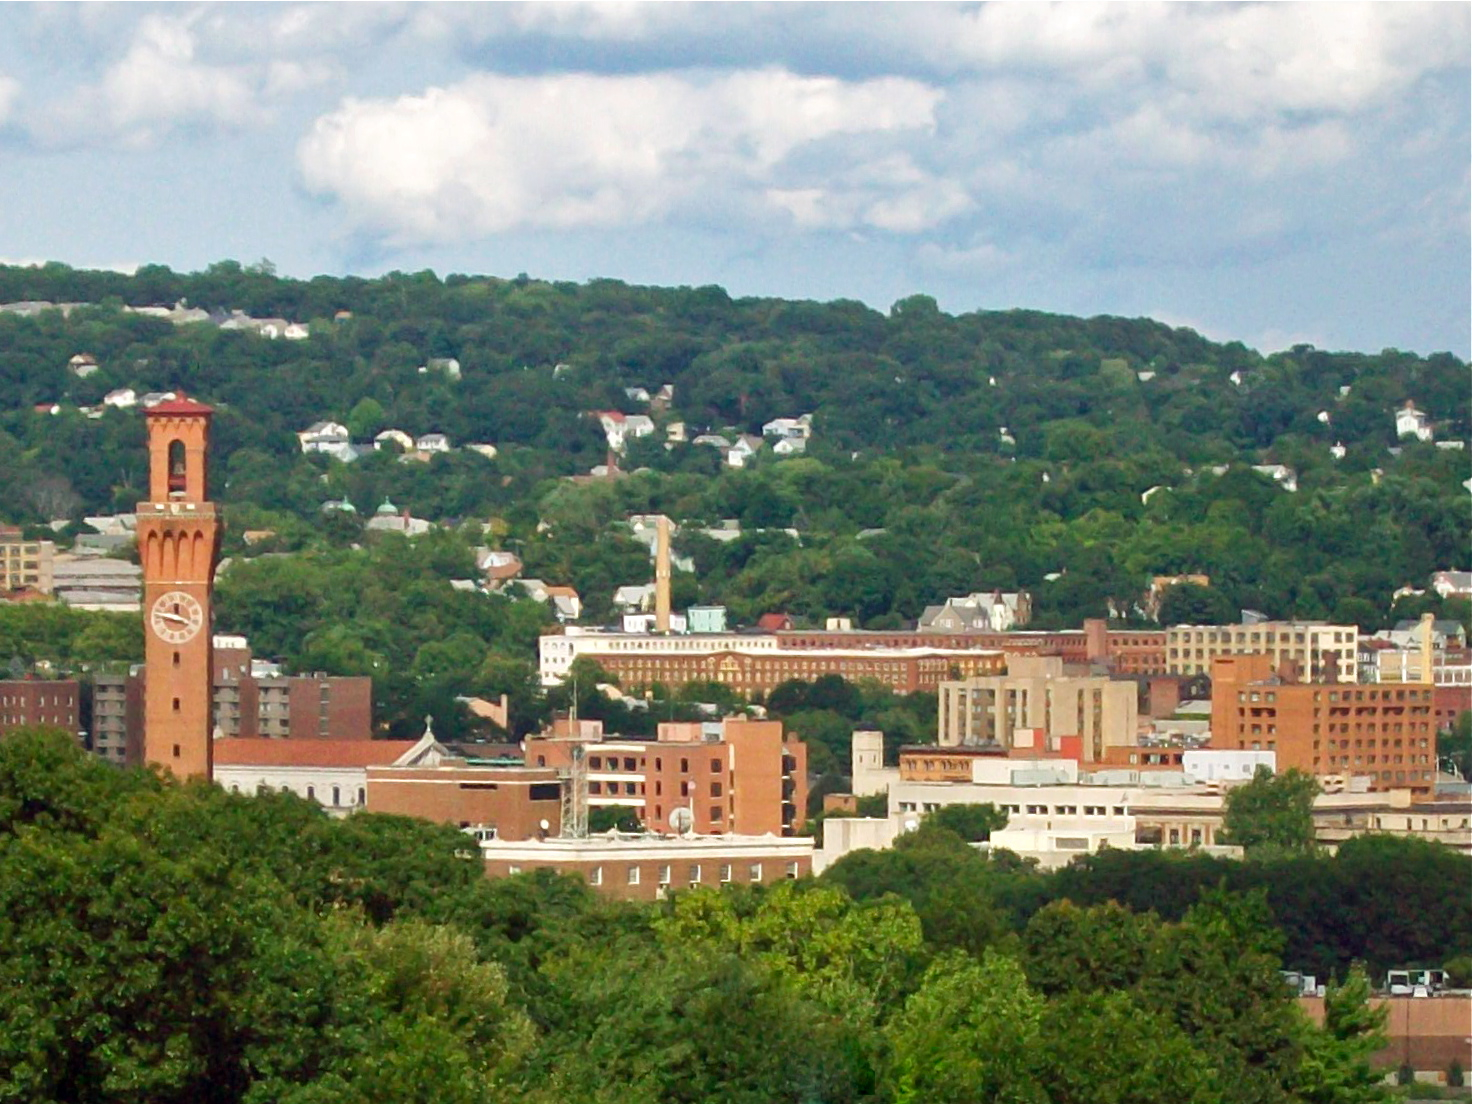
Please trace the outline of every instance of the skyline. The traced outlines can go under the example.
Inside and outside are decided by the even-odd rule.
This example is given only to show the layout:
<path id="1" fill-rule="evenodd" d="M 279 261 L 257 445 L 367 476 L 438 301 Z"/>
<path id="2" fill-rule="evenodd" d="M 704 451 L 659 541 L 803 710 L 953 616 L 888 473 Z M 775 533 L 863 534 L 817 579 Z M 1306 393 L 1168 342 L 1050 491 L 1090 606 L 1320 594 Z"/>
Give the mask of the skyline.
<path id="1" fill-rule="evenodd" d="M 721 284 L 734 295 L 861 300 L 881 310 L 910 293 L 933 294 L 946 311 L 1027 308 L 1082 315 L 1142 315 L 1271 352 L 1303 340 L 1323 348 L 1470 353 L 1468 10 L 1467 5 L 493 5 L 389 5 L 4 6 L 0 22 L 0 260 L 124 268 L 154 262 L 189 271 L 221 259 L 271 260 L 283 275 L 375 275 L 395 269 L 655 284 Z"/>

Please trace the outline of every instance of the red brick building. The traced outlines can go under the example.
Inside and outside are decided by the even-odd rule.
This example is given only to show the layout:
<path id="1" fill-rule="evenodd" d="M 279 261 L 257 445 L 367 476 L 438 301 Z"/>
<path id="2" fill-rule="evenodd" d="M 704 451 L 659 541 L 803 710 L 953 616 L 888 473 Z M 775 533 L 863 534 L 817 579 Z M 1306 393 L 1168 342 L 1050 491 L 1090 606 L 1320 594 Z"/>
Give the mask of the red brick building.
<path id="1" fill-rule="evenodd" d="M 560 833 L 562 785 L 556 770 L 509 766 L 470 766 L 463 759 L 447 758 L 434 763 L 407 765 L 369 765 L 366 771 L 368 811 L 417 817 L 461 827 L 493 829 L 497 838 L 512 841 L 530 840 Z"/>
<path id="2" fill-rule="evenodd" d="M 794 835 L 803 823 L 807 799 L 807 746 L 783 733 L 781 722 L 728 719 L 718 724 L 661 724 L 656 740 L 531 737 L 526 742 L 527 767 L 570 768 L 574 750 L 581 749 L 590 807 L 623 806 L 633 809 L 648 830 L 670 831 L 670 815 L 677 807 L 690 809 L 695 834 Z"/>
<path id="3" fill-rule="evenodd" d="M 1287 683 L 1270 676 L 1271 657 L 1265 655 L 1217 656 L 1212 660 L 1212 748 L 1275 751 L 1279 771 L 1295 768 L 1316 775 L 1368 775 L 1372 790 L 1409 789 L 1415 794 L 1430 794 L 1435 778 L 1434 688 L 1428 684 Z"/>
<path id="4" fill-rule="evenodd" d="M 80 691 L 78 682 L 74 680 L 19 679 L 15 680 L 0 680 L 0 736 L 17 727 L 41 725 L 61 728 L 76 736 L 80 729 Z"/>

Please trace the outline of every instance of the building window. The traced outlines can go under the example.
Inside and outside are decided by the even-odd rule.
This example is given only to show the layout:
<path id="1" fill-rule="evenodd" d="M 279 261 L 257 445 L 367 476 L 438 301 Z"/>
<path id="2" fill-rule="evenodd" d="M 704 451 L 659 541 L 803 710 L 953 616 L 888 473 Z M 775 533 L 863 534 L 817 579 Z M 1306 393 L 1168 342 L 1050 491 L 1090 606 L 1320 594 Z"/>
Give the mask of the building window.
<path id="1" fill-rule="evenodd" d="M 309 800 L 315 800 L 315 787 L 312 785 L 308 785 L 306 795 Z"/>
<path id="2" fill-rule="evenodd" d="M 626 878 L 629 885 L 640 885 L 640 867 L 633 865 L 627 868 Z"/>
<path id="3" fill-rule="evenodd" d="M 362 806 L 366 804 L 366 798 L 365 790 L 363 787 L 359 787 L 357 795 L 357 805 Z"/>
<path id="4" fill-rule="evenodd" d="M 588 873 L 588 884 L 595 886 L 601 886 L 603 882 L 603 873 L 601 865 L 591 869 Z"/>
<path id="5" fill-rule="evenodd" d="M 763 870 L 761 862 L 758 862 L 749 864 L 748 877 L 749 881 L 753 883 L 758 883 L 762 881 Z"/>
<path id="6" fill-rule="evenodd" d="M 721 883 L 728 883 L 732 881 L 732 868 L 730 863 L 721 863 L 719 869 L 719 875 Z"/>
<path id="7" fill-rule="evenodd" d="M 508 866 L 508 875 L 516 875 L 522 872 L 519 865 L 512 864 Z"/>
<path id="8" fill-rule="evenodd" d="M 786 878 L 789 880 L 794 880 L 798 878 L 799 874 L 799 863 L 795 861 L 789 861 L 786 865 Z"/>
<path id="9" fill-rule="evenodd" d="M 722 784 L 719 782 L 712 782 L 710 785 L 710 795 L 713 797 L 721 796 L 722 792 Z"/>
<path id="10" fill-rule="evenodd" d="M 669 865 L 661 865 L 658 869 L 658 884 L 662 886 L 668 886 L 671 882 L 671 869 Z"/>
<path id="11" fill-rule="evenodd" d="M 332 786 L 332 804 L 334 808 L 341 804 L 340 797 L 340 787 L 336 786 Z"/>
<path id="12" fill-rule="evenodd" d="M 709 818 L 713 823 L 721 820 L 723 813 L 722 806 L 711 806 L 709 812 Z"/>
<path id="13" fill-rule="evenodd" d="M 691 885 L 695 885 L 701 883 L 701 866 L 697 862 L 689 865 L 688 876 L 688 880 Z"/>

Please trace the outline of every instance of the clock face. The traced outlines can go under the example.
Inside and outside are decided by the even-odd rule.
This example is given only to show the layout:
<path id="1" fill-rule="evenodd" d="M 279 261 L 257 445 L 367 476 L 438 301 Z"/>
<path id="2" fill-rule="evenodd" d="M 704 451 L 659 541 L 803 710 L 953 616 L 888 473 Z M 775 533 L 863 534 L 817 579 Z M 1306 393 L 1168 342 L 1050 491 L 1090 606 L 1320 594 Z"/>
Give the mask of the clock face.
<path id="1" fill-rule="evenodd" d="M 199 601 L 185 592 L 173 591 L 162 595 L 153 604 L 150 615 L 150 624 L 155 634 L 164 641 L 174 644 L 181 644 L 190 640 L 198 634 L 204 625 L 204 611 Z"/>

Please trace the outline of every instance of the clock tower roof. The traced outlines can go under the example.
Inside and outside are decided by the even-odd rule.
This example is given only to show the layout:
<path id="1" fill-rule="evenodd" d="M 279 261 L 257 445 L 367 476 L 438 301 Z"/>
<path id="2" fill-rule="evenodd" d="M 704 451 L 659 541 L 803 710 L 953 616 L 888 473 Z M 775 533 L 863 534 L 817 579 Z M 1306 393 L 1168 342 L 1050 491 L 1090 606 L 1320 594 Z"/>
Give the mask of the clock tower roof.
<path id="1" fill-rule="evenodd" d="M 177 398 L 159 403 L 149 408 L 145 412 L 148 416 L 211 415 L 214 411 L 212 407 L 189 398 L 180 392 Z"/>

